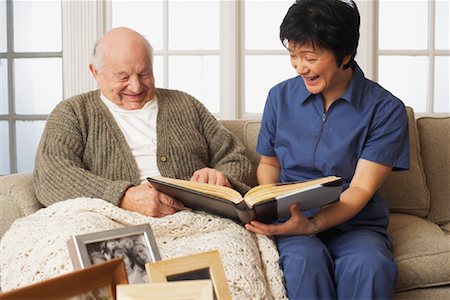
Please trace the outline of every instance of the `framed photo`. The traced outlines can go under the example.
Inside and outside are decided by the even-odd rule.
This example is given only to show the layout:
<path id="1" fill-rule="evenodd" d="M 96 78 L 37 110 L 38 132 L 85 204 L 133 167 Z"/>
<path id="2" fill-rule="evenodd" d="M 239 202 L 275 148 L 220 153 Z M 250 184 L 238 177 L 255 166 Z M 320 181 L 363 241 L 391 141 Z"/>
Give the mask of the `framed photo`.
<path id="1" fill-rule="evenodd" d="M 128 276 L 128 280 L 131 284 L 148 283 L 148 277 L 145 268 L 146 263 L 160 260 L 160 255 L 151 228 L 149 224 L 141 224 L 143 225 L 130 226 L 122 228 L 92 233 L 72 236 L 67 242 L 71 259 L 75 269 L 82 269 L 88 266 L 104 262 L 119 257 L 123 258 Z"/>
<path id="2" fill-rule="evenodd" d="M 0 299 L 4 300 L 9 299 L 59 299 L 82 300 L 116 300 L 116 286 L 120 284 L 127 284 L 128 282 L 124 260 L 120 257 L 101 264 L 90 266 L 84 269 L 75 271 L 24 287 L 0 294 Z"/>
<path id="3" fill-rule="evenodd" d="M 181 281 L 158 283 L 123 285 L 116 285 L 117 295 L 117 300 L 143 299 L 150 300 L 168 300 L 179 299 L 202 300 L 214 300 L 212 281 L 210 280 L 190 280 L 188 281 Z"/>
<path id="4" fill-rule="evenodd" d="M 230 293 L 226 277 L 219 251 L 214 250 L 212 251 L 181 257 L 154 262 L 148 263 L 145 266 L 151 283 L 156 283 L 176 281 L 187 280 L 194 280 L 209 279 L 212 281 L 214 294 L 215 299 L 222 300 L 226 300 L 231 299 L 231 293 Z"/>

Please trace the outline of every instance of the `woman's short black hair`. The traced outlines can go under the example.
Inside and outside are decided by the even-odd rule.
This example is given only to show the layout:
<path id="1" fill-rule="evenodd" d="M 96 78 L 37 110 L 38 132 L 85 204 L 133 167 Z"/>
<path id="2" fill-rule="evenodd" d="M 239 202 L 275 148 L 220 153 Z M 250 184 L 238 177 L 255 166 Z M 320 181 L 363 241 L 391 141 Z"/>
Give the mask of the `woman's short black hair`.
<path id="1" fill-rule="evenodd" d="M 343 68 L 354 67 L 354 60 L 357 50 L 359 38 L 360 16 L 356 4 L 351 0 L 297 0 L 289 9 L 280 26 L 280 40 L 287 49 L 289 41 L 299 44 L 306 44 L 310 43 L 315 46 L 329 50 L 334 53 L 338 67 L 342 64 L 345 56 L 351 55 L 351 59 Z"/>

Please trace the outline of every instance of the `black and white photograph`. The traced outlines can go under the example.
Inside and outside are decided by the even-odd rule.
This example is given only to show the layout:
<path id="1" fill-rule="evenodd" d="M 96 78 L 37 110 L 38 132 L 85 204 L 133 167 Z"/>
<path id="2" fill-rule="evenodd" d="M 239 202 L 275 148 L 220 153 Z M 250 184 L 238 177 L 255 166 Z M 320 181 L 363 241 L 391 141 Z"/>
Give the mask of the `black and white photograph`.
<path id="1" fill-rule="evenodd" d="M 123 228 L 82 235 L 73 236 L 68 242 L 69 250 L 75 268 L 83 268 L 87 266 L 99 264 L 115 258 L 122 258 L 125 264 L 129 282 L 134 284 L 141 283 L 149 283 L 148 276 L 145 269 L 146 262 L 154 262 L 160 260 L 160 256 L 150 225 L 144 223 L 143 225 L 131 226 Z"/>
<path id="2" fill-rule="evenodd" d="M 145 263 L 150 261 L 150 255 L 142 236 L 137 235 L 135 236 L 129 236 L 88 244 L 86 246 L 92 265 L 107 261 L 110 259 L 120 257 L 124 260 L 127 271 L 129 283 L 148 283 L 148 277 L 145 270 Z"/>

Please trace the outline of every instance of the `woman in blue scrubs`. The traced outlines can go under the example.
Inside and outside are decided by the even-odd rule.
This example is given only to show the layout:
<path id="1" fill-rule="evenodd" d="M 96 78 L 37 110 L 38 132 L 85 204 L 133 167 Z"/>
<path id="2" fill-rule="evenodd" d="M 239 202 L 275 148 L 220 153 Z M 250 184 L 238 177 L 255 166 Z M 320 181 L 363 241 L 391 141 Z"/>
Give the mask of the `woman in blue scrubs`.
<path id="1" fill-rule="evenodd" d="M 283 271 L 289 299 L 388 299 L 393 297 L 397 275 L 397 267 L 393 259 L 390 242 L 386 232 L 389 219 L 387 203 L 378 195 L 377 190 L 392 170 L 405 170 L 409 168 L 409 148 L 407 114 L 403 103 L 382 87 L 366 78 L 355 60 L 359 36 L 360 15 L 354 2 L 341 0 L 297 0 L 289 9 L 280 27 L 280 39 L 289 52 L 291 63 L 299 76 L 283 81 L 270 90 L 264 111 L 256 150 L 262 155 L 257 171 L 259 184 L 305 180 L 334 175 L 344 179 L 344 188 L 339 201 L 323 208 L 300 212 L 295 205 L 291 206 L 291 218 L 271 224 L 264 224 L 256 221 L 246 224 L 246 228 L 253 232 L 274 236 L 280 255 L 280 265 Z"/>

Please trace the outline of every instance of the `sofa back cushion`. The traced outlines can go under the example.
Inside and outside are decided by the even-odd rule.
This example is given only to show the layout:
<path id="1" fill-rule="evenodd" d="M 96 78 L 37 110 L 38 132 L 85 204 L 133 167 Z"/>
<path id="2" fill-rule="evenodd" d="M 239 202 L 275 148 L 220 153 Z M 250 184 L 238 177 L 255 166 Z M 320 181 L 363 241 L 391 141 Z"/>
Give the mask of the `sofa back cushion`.
<path id="1" fill-rule="evenodd" d="M 410 169 L 407 171 L 392 172 L 380 189 L 381 195 L 388 201 L 391 212 L 400 212 L 425 217 L 428 213 L 430 205 L 430 198 L 422 163 L 420 152 L 420 144 L 413 109 L 407 106 L 408 121 L 409 125 L 410 153 Z"/>
<path id="2" fill-rule="evenodd" d="M 237 119 L 235 120 L 220 120 L 221 124 L 237 137 L 242 142 L 246 149 L 246 155 L 250 160 L 252 164 L 253 171 L 253 177 L 250 183 L 251 186 L 257 186 L 256 173 L 256 169 L 258 165 L 259 161 L 259 155 L 256 151 L 256 143 L 259 131 L 260 121 L 256 119 Z"/>
<path id="3" fill-rule="evenodd" d="M 19 173 L 5 176 L 0 176 L 0 205 L 1 209 L 0 228 L 0 239 L 15 220 L 32 213 L 43 207 L 36 198 L 33 186 L 33 180 L 32 173 Z"/>
<path id="4" fill-rule="evenodd" d="M 428 215 L 428 219 L 435 223 L 442 225 L 450 222 L 450 117 L 440 118 L 422 117 L 417 120 L 417 124 L 419 133 L 421 153 L 423 164 L 431 199 L 430 204 L 430 210 Z"/>

